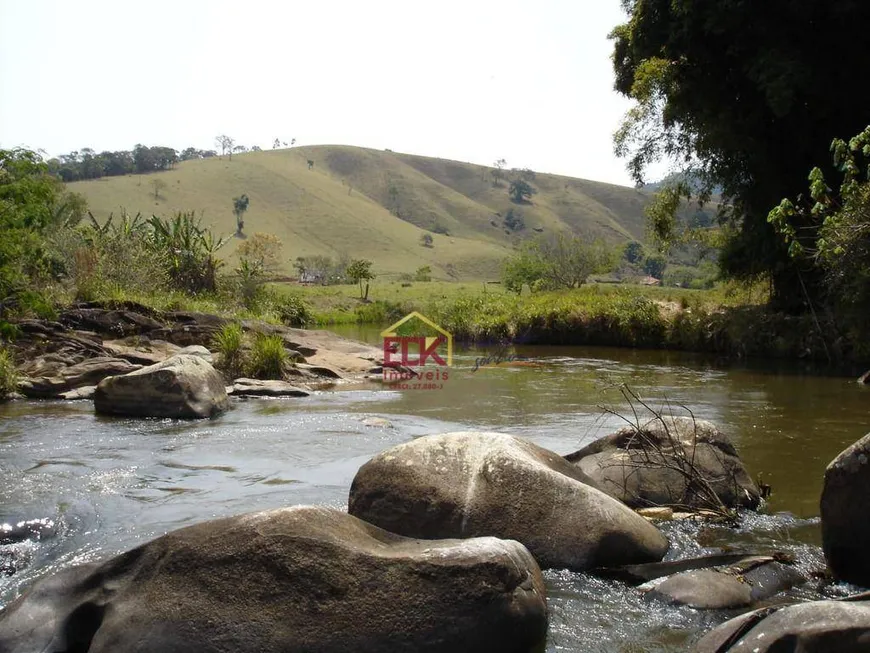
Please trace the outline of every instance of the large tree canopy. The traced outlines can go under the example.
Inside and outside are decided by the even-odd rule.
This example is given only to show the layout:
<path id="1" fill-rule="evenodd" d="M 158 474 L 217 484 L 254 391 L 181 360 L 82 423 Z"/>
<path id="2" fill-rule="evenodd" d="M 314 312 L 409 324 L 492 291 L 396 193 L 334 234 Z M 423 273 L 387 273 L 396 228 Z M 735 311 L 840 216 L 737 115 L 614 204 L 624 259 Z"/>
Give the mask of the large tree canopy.
<path id="1" fill-rule="evenodd" d="M 866 32 L 870 19 L 870 2 L 861 0 L 623 0 L 630 20 L 613 31 L 616 90 L 637 101 L 616 137 L 617 153 L 629 157 L 629 168 L 639 182 L 649 163 L 666 158 L 681 160 L 693 169 L 707 190 L 719 186 L 727 207 L 719 218 L 731 229 L 721 260 L 724 272 L 733 276 L 750 277 L 770 273 L 778 299 L 798 297 L 795 262 L 789 260 L 785 246 L 766 220 L 769 211 L 785 196 L 794 197 L 805 189 L 808 171 L 820 162 L 830 160 L 828 149 L 834 137 L 860 132 L 870 120 L 870 86 L 864 82 L 870 57 L 870 42 Z"/>

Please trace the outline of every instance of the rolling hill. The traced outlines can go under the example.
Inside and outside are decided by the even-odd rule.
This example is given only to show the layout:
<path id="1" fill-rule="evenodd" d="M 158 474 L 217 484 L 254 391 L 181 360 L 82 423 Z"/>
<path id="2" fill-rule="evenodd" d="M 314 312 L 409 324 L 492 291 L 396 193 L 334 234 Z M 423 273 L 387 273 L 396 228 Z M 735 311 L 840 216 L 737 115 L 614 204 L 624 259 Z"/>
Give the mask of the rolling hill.
<path id="1" fill-rule="evenodd" d="M 494 187 L 491 168 L 453 161 L 346 146 L 323 145 L 237 154 L 231 158 L 212 158 L 182 162 L 168 172 L 111 177 L 69 184 L 70 189 L 85 196 L 95 217 L 101 220 L 117 212 L 167 215 L 180 210 L 194 210 L 220 234 L 235 233 L 232 198 L 245 192 L 251 201 L 244 218 L 246 235 L 260 232 L 273 233 L 283 241 L 287 273 L 292 272 L 291 262 L 298 256 L 320 254 L 371 259 L 378 274 L 389 276 L 412 272 L 422 265 L 431 265 L 435 278 L 468 280 L 498 277 L 501 260 L 524 238 L 563 231 L 603 238 L 614 243 L 644 237 L 643 209 L 650 195 L 636 189 L 554 175 L 536 174 L 530 183 L 538 191 L 527 204 L 513 204 L 508 194 L 508 181 Z M 526 228 L 514 233 L 504 227 L 503 218 L 511 208 L 522 215 Z M 230 261 L 241 238 L 233 238 L 225 250 Z M 152 182 L 157 177 L 166 183 L 156 199 Z M 434 246 L 421 246 L 421 235 L 431 233 Z"/>

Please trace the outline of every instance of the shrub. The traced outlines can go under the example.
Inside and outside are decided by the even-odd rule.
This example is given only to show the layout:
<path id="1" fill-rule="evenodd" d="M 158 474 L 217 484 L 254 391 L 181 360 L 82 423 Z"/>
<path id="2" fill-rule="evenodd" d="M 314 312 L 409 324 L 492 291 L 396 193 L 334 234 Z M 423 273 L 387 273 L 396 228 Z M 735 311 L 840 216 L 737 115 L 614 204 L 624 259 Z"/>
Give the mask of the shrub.
<path id="1" fill-rule="evenodd" d="M 13 358 L 10 351 L 5 347 L 0 344 L 0 401 L 6 398 L 17 390 L 18 378 Z"/>
<path id="2" fill-rule="evenodd" d="M 504 218 L 503 223 L 506 228 L 511 231 L 520 231 L 525 229 L 525 224 L 524 219 L 520 212 L 510 208 Z"/>
<path id="3" fill-rule="evenodd" d="M 282 324 L 293 327 L 303 327 L 313 321 L 308 305 L 299 295 L 276 295 L 274 301 L 274 310 Z"/>
<path id="4" fill-rule="evenodd" d="M 42 319 L 53 320 L 57 319 L 58 313 L 53 301 L 43 292 L 32 290 L 25 290 L 19 296 L 19 313 L 26 315 L 33 315 L 38 318 Z"/>
<path id="5" fill-rule="evenodd" d="M 253 311 L 261 310 L 264 302 L 267 298 L 267 293 L 265 287 L 265 278 L 261 268 L 247 259 L 243 259 L 236 270 L 237 278 L 237 286 L 236 290 L 244 308 Z"/>
<path id="6" fill-rule="evenodd" d="M 362 324 L 377 324 L 388 325 L 400 319 L 414 309 L 402 303 L 388 300 L 377 300 L 370 303 L 357 306 L 354 311 L 356 317 L 355 322 Z"/>
<path id="7" fill-rule="evenodd" d="M 269 379 L 282 379 L 284 367 L 288 360 L 288 355 L 282 338 L 277 335 L 268 335 L 259 334 L 254 340 L 248 365 L 248 375 L 254 378 Z"/>
<path id="8" fill-rule="evenodd" d="M 214 337 L 213 346 L 220 356 L 220 368 L 231 378 L 235 378 L 243 370 L 243 332 L 241 326 L 237 323 L 228 323 L 223 326 Z"/>

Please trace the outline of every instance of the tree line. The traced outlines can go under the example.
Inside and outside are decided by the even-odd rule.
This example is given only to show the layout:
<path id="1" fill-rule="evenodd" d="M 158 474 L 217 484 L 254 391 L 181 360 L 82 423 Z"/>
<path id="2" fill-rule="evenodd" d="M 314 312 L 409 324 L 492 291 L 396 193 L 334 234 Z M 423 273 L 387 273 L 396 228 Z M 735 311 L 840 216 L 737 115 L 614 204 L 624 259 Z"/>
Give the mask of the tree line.
<path id="1" fill-rule="evenodd" d="M 218 136 L 215 141 L 221 151 L 191 147 L 180 150 L 165 146 L 147 146 L 139 143 L 131 150 L 97 152 L 91 148 L 85 148 L 51 158 L 46 161 L 48 171 L 66 183 L 78 181 L 133 174 L 142 174 L 170 170 L 180 161 L 212 158 L 222 155 L 237 153 L 262 151 L 259 146 L 236 145 L 234 139 L 226 136 Z"/>

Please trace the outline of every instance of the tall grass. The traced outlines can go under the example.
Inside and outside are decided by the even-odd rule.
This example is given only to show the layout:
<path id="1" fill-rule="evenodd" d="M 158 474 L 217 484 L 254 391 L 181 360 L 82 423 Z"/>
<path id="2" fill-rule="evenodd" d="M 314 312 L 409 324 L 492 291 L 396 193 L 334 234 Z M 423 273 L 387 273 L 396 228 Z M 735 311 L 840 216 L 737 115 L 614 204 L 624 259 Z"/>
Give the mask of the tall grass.
<path id="1" fill-rule="evenodd" d="M 12 355 L 8 348 L 0 344 L 0 400 L 3 400 L 16 391 L 19 378 L 17 373 Z"/>
<path id="2" fill-rule="evenodd" d="M 243 336 L 243 331 L 240 324 L 234 322 L 226 324 L 215 334 L 212 345 L 215 350 L 219 355 L 218 365 L 227 375 L 230 379 L 235 378 L 242 372 L 244 367 Z"/>
<path id="3" fill-rule="evenodd" d="M 288 354 L 284 346 L 283 339 L 277 335 L 269 335 L 258 334 L 253 343 L 250 354 L 250 358 L 247 364 L 247 374 L 253 378 L 268 379 L 283 379 L 284 368 L 288 361 Z"/>

